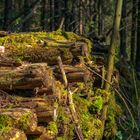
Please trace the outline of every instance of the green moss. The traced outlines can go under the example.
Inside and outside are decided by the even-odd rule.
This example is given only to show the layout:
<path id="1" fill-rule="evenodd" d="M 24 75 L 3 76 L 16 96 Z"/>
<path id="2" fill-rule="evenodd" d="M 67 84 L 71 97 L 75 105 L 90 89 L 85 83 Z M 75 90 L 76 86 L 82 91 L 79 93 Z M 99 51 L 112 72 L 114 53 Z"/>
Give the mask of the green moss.
<path id="1" fill-rule="evenodd" d="M 48 126 L 47 125 L 47 129 L 51 131 L 54 135 L 57 135 L 58 134 L 58 130 L 56 122 L 50 122 Z"/>
<path id="2" fill-rule="evenodd" d="M 6 129 L 6 130 L 11 127 L 14 127 L 22 130 L 26 130 L 27 128 L 27 127 L 29 120 L 31 114 L 30 113 L 27 113 L 23 114 L 21 119 L 19 121 L 17 118 L 17 120 L 13 118 L 10 116 L 9 116 L 2 114 L 0 116 L 0 131 L 2 131 Z"/>
<path id="3" fill-rule="evenodd" d="M 79 96 L 80 95 L 74 95 L 74 100 L 76 105 L 74 105 L 79 107 L 77 108 L 76 108 L 78 115 L 80 119 L 81 128 L 83 133 L 84 137 L 85 140 L 92 139 L 96 140 L 100 135 L 101 133 L 101 120 L 97 118 L 96 113 L 94 112 L 95 114 L 93 115 L 94 114 L 90 112 L 91 103 L 92 104 L 93 104 L 92 100 L 89 100 Z"/>
<path id="4" fill-rule="evenodd" d="M 61 30 L 56 30 L 58 31 L 48 32 L 39 32 L 21 33 L 14 33 L 9 35 L 5 37 L 1 37 L 0 40 L 0 45 L 1 45 L 5 46 L 6 50 L 8 56 L 15 58 L 16 60 L 23 61 L 28 61 L 28 59 L 31 59 L 30 61 L 32 62 L 35 58 L 36 61 L 36 59 L 41 61 L 40 54 L 39 55 L 41 49 L 42 53 L 44 53 L 44 57 L 49 59 L 52 60 L 54 56 L 54 61 L 56 61 L 56 59 L 55 57 L 60 55 L 63 54 L 65 54 L 61 56 L 67 59 L 71 58 L 72 56 L 69 50 L 64 48 L 60 50 L 58 50 L 59 43 L 82 41 L 88 44 L 90 50 L 92 44 L 91 43 L 88 39 L 82 37 L 75 34 L 71 32 L 65 32 Z M 48 52 L 46 57 L 44 51 L 45 48 L 50 48 L 50 47 L 54 48 Z M 31 47 L 33 52 L 33 49 L 37 49 L 38 53 L 37 52 L 34 54 L 30 51 Z M 51 46 L 56 46 L 54 47 L 58 49 L 52 50 L 55 48 Z M 33 58 L 30 58 L 31 55 L 31 53 Z M 43 61 L 47 62 L 45 60 Z M 39 50 L 38 48 L 39 46 Z"/>
<path id="5" fill-rule="evenodd" d="M 103 98 L 100 96 L 96 96 L 95 95 L 94 100 L 91 104 L 89 110 L 90 108 L 90 112 L 95 113 L 97 112 L 98 113 L 102 110 L 104 101 L 103 102 Z"/>
<path id="6" fill-rule="evenodd" d="M 106 122 L 105 131 L 104 135 L 106 136 L 104 137 L 113 137 L 117 132 L 117 122 L 116 121 L 118 116 L 121 115 L 122 111 L 120 107 L 116 102 L 114 94 L 112 93 L 111 97 L 110 95 L 110 100 L 108 110 L 108 114 Z"/>
<path id="7" fill-rule="evenodd" d="M 85 88 L 85 84 L 81 82 L 78 82 L 76 83 L 77 85 L 80 89 L 81 90 L 83 90 Z"/>
<path id="8" fill-rule="evenodd" d="M 9 117 L 5 115 L 0 115 L 0 135 L 2 135 L 8 131 L 9 131 L 12 126 L 12 122 L 11 124 L 12 120 L 10 117 Z"/>
<path id="9" fill-rule="evenodd" d="M 19 128 L 22 130 L 26 130 L 28 126 L 29 120 L 31 116 L 31 113 L 25 113 L 24 115 L 23 113 L 21 120 L 19 122 Z"/>
<path id="10" fill-rule="evenodd" d="M 74 135 L 74 125 L 71 120 L 71 116 L 70 116 L 69 112 L 67 112 L 66 108 L 63 106 L 59 106 L 58 111 L 58 120 L 57 118 L 58 122 L 57 120 L 58 128 L 63 132 L 63 136 L 60 136 L 60 139 L 66 140 L 69 139 L 73 139 Z"/>
<path id="11" fill-rule="evenodd" d="M 62 137 L 57 137 L 57 140 L 68 140 L 66 138 Z"/>
<path id="12" fill-rule="evenodd" d="M 109 99 L 110 93 L 110 92 L 105 91 L 107 90 L 100 89 L 96 89 L 95 94 L 97 96 L 102 96 L 104 99 L 105 100 Z"/>

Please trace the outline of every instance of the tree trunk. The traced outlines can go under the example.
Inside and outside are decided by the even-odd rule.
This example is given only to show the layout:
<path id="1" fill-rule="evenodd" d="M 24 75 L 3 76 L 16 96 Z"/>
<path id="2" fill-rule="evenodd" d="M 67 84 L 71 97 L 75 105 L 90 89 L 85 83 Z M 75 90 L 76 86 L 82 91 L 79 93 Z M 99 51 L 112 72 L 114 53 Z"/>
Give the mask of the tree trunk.
<path id="1" fill-rule="evenodd" d="M 107 73 L 106 78 L 107 82 L 105 82 L 105 84 L 104 89 L 108 92 L 110 89 L 110 84 L 108 83 L 111 83 L 111 79 L 113 74 L 114 64 L 114 60 L 116 48 L 120 47 L 119 46 L 119 36 L 120 24 L 121 16 L 122 8 L 123 0 L 117 0 L 116 4 L 115 15 L 114 19 L 113 28 L 111 42 L 109 50 L 108 60 L 107 67 Z M 106 118 L 107 116 L 108 105 L 109 98 L 109 96 L 107 100 L 106 98 L 106 102 L 103 108 L 102 114 L 101 119 L 102 117 L 102 137 L 99 139 L 102 139 L 104 131 Z"/>
<path id="2" fill-rule="evenodd" d="M 31 0 L 24 0 L 24 12 L 23 21 L 25 19 L 28 14 L 30 5 L 31 4 Z M 29 19 L 24 23 L 23 23 L 22 27 L 22 31 L 29 31 L 30 25 L 30 20 Z"/>
<path id="3" fill-rule="evenodd" d="M 140 71 L 140 1 L 138 1 L 138 12 L 137 25 L 137 45 L 136 58 L 136 69 L 139 73 Z"/>
<path id="4" fill-rule="evenodd" d="M 54 0 L 49 0 L 50 5 L 49 3 L 50 7 L 50 18 L 49 16 L 50 20 L 50 31 L 54 31 Z"/>
<path id="5" fill-rule="evenodd" d="M 62 17 L 61 18 L 61 13 L 60 9 L 59 5 L 60 7 L 59 2 L 58 0 L 54 0 L 54 17 L 53 15 L 54 21 L 54 30 L 57 30 L 59 27 L 60 22 Z M 62 5 L 61 4 L 61 6 L 62 6 Z"/>
<path id="6" fill-rule="evenodd" d="M 11 22 L 12 14 L 12 0 L 5 0 L 4 11 L 4 22 L 3 29 L 6 30 L 7 30 L 10 22 Z"/>
<path id="7" fill-rule="evenodd" d="M 127 44 L 126 46 L 126 8 L 127 10 L 126 4 L 126 0 L 123 0 L 123 6 L 122 13 L 121 24 L 120 39 L 120 54 L 121 58 L 127 59 L 127 55 L 126 48 Z"/>
<path id="8" fill-rule="evenodd" d="M 119 46 L 119 36 L 120 24 L 121 16 L 122 8 L 122 4 L 123 0 L 117 0 L 115 14 L 113 28 L 112 36 L 111 40 L 111 44 L 109 50 L 108 60 L 107 69 L 107 74 L 108 72 L 106 79 L 107 79 L 108 83 L 107 81 L 105 84 L 105 90 L 107 90 L 107 92 L 110 88 L 110 84 L 108 82 L 111 82 L 112 75 L 114 67 L 114 60 L 116 48 L 120 47 Z"/>
<path id="9" fill-rule="evenodd" d="M 82 0 L 80 0 L 79 3 L 79 30 L 81 32 L 79 32 L 81 36 L 83 33 L 83 13 Z"/>
<path id="10" fill-rule="evenodd" d="M 104 23 L 103 15 L 103 11 L 102 10 L 103 6 L 103 2 L 104 1 L 100 0 L 98 2 L 98 34 L 99 36 L 103 34 L 103 21 Z"/>
<path id="11" fill-rule="evenodd" d="M 42 0 L 42 6 L 41 19 L 41 25 L 43 30 L 47 29 L 46 28 L 47 20 L 46 15 L 48 14 L 47 11 L 48 13 L 47 6 L 47 0 Z"/>
<path id="12" fill-rule="evenodd" d="M 69 18 L 70 18 L 68 14 L 69 10 L 68 4 L 68 0 L 64 0 L 64 13 L 65 23 L 64 21 L 65 27 L 65 31 L 69 31 Z"/>
<path id="13" fill-rule="evenodd" d="M 132 19 L 131 34 L 131 61 L 134 67 L 135 65 L 136 51 L 136 47 L 137 49 L 136 44 L 136 35 L 137 29 L 136 28 L 137 22 L 136 24 L 137 20 L 136 14 L 137 12 L 137 7 L 136 9 L 137 5 L 137 0 L 132 0 Z"/>

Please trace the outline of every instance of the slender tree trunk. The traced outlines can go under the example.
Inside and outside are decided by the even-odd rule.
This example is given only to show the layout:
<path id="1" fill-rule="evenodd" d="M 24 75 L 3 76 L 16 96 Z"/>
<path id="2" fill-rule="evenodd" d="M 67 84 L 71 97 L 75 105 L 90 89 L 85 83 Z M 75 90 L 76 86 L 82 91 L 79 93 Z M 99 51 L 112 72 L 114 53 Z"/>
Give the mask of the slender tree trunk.
<path id="1" fill-rule="evenodd" d="M 101 0 L 99 0 L 98 3 L 98 34 L 99 36 L 102 35 L 103 31 L 103 12 L 102 14 L 103 10 L 102 12 L 103 1 Z"/>
<path id="2" fill-rule="evenodd" d="M 110 84 L 108 82 L 111 82 L 112 75 L 114 67 L 114 63 L 115 51 L 118 46 L 119 48 L 119 38 L 120 22 L 121 18 L 122 4 L 123 0 L 117 0 L 115 14 L 113 28 L 112 36 L 111 40 L 111 44 L 109 50 L 108 62 L 107 69 L 107 74 L 108 72 L 106 79 L 107 79 L 108 83 L 107 81 L 105 84 L 105 89 L 108 90 L 110 89 Z"/>
<path id="3" fill-rule="evenodd" d="M 24 0 L 24 12 L 23 21 L 25 19 L 28 14 L 28 12 L 30 5 L 31 1 L 29 0 Z M 30 19 L 28 19 L 24 24 L 23 22 L 22 31 L 29 31 L 30 25 Z"/>
<path id="4" fill-rule="evenodd" d="M 138 2 L 138 10 L 137 23 L 137 45 L 136 58 L 136 69 L 139 73 L 140 71 L 140 0 Z"/>
<path id="5" fill-rule="evenodd" d="M 80 16 L 79 23 L 79 29 L 81 36 L 83 33 L 83 11 L 82 4 L 82 0 L 80 0 L 79 3 L 80 4 L 79 7 L 79 18 Z"/>
<path id="6" fill-rule="evenodd" d="M 121 58 L 124 57 L 122 58 L 127 59 L 126 44 L 126 7 L 127 9 L 126 4 L 126 0 L 123 0 L 123 6 L 122 13 L 121 24 L 120 39 L 120 54 Z"/>
<path id="7" fill-rule="evenodd" d="M 59 25 L 61 21 L 62 17 L 61 16 L 61 12 L 59 8 L 60 8 L 59 5 L 59 1 L 58 0 L 54 0 L 54 17 L 53 15 L 54 21 L 54 30 L 57 30 L 59 27 Z"/>
<path id="8" fill-rule="evenodd" d="M 136 9 L 137 5 L 137 0 L 132 0 L 132 19 L 131 34 L 131 61 L 134 66 L 135 66 L 135 61 L 136 47 L 137 49 L 136 44 L 136 31 L 137 33 L 136 29 L 137 30 L 136 26 L 137 24 L 137 20 L 136 16 L 137 8 Z"/>
<path id="9" fill-rule="evenodd" d="M 120 24 L 121 16 L 122 8 L 123 0 L 117 0 L 116 3 L 115 15 L 114 19 L 113 28 L 111 40 L 111 44 L 110 45 L 108 58 L 107 71 L 106 80 L 109 82 L 105 82 L 105 84 L 104 89 L 108 92 L 110 89 L 110 84 L 113 73 L 114 65 L 115 50 L 119 47 L 119 36 Z M 100 139 L 102 139 L 104 131 L 106 118 L 107 116 L 108 105 L 109 97 L 106 100 L 106 102 L 103 108 L 102 114 L 101 119 L 102 117 L 102 135 Z"/>
<path id="10" fill-rule="evenodd" d="M 69 26 L 69 20 L 67 19 L 71 18 L 67 16 L 69 16 L 68 13 L 68 9 L 69 11 L 68 6 L 68 0 L 64 0 L 64 13 L 65 23 L 64 21 L 65 27 L 65 31 L 68 31 L 69 29 L 68 30 Z"/>
<path id="11" fill-rule="evenodd" d="M 94 11 L 95 13 L 93 17 L 94 27 L 94 29 L 93 29 L 96 35 L 99 33 L 95 31 L 97 30 L 96 29 L 98 24 L 98 0 L 95 0 L 94 7 Z M 92 10 L 91 9 L 91 11 L 92 11 Z"/>
<path id="12" fill-rule="evenodd" d="M 12 0 L 5 0 L 4 7 L 4 22 L 3 29 L 6 30 L 7 30 L 12 16 Z"/>
<path id="13" fill-rule="evenodd" d="M 42 0 L 42 6 L 41 19 L 41 25 L 43 30 L 47 29 L 46 28 L 47 21 L 46 17 L 47 11 L 47 0 Z"/>
<path id="14" fill-rule="evenodd" d="M 50 20 L 50 31 L 53 31 L 54 29 L 54 0 L 49 0 L 50 2 L 49 6 L 50 4 L 50 18 L 49 16 Z"/>
<path id="15" fill-rule="evenodd" d="M 71 25 L 69 25 L 69 29 L 72 31 L 73 31 L 77 30 L 75 29 L 76 23 L 76 10 L 74 0 L 72 0 L 72 4 L 71 2 L 72 6 L 70 18 L 70 21 Z"/>

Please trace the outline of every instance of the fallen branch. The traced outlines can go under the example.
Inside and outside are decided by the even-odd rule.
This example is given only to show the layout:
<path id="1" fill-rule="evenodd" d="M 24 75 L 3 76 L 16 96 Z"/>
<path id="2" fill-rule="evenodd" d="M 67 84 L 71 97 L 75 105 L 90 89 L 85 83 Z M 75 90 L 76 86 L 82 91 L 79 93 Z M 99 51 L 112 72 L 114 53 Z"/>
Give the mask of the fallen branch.
<path id="1" fill-rule="evenodd" d="M 80 140 L 84 140 L 84 139 L 81 128 L 79 124 L 78 118 L 77 115 L 73 101 L 73 96 L 72 98 L 73 93 L 68 86 L 68 82 L 67 79 L 63 66 L 62 62 L 61 57 L 58 57 L 58 62 L 62 75 L 64 84 L 68 92 L 68 101 L 69 109 L 71 113 L 73 122 L 75 126 L 76 133 L 79 139 Z"/>

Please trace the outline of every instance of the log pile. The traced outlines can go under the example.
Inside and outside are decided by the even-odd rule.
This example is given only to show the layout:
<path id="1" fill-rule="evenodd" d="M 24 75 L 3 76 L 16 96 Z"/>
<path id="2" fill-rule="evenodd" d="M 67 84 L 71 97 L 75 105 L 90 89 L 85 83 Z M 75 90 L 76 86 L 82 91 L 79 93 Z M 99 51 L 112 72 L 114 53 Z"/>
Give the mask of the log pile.
<path id="1" fill-rule="evenodd" d="M 24 50 L 19 50 L 15 45 L 13 50 L 13 44 L 11 44 L 11 49 L 9 43 L 5 41 L 6 47 L 6 53 L 0 56 L 0 122 L 1 123 L 4 118 L 5 122 L 6 123 L 0 124 L 0 138 L 1 140 L 12 139 L 12 138 L 18 140 L 22 137 L 23 140 L 25 140 L 29 137 L 35 136 L 41 139 L 41 140 L 54 139 L 56 135 L 51 133 L 47 126 L 49 123 L 57 120 L 58 112 L 58 107 L 61 102 L 63 102 L 63 93 L 65 90 L 63 83 L 63 79 L 57 60 L 58 56 L 61 57 L 64 64 L 63 67 L 68 81 L 68 85 L 72 85 L 77 82 L 86 83 L 95 77 L 87 67 L 84 63 L 88 63 L 90 57 L 90 53 L 87 42 L 78 40 L 71 42 L 67 41 L 63 42 L 52 39 L 45 37 L 47 38 L 39 40 L 39 47 L 26 46 Z M 18 62 L 17 56 L 19 59 L 22 55 L 22 59 Z M 1 127 L 7 130 L 1 132 Z M 100 68 L 96 71 L 101 74 Z M 48 48 L 45 48 L 44 45 L 49 46 Z"/>

